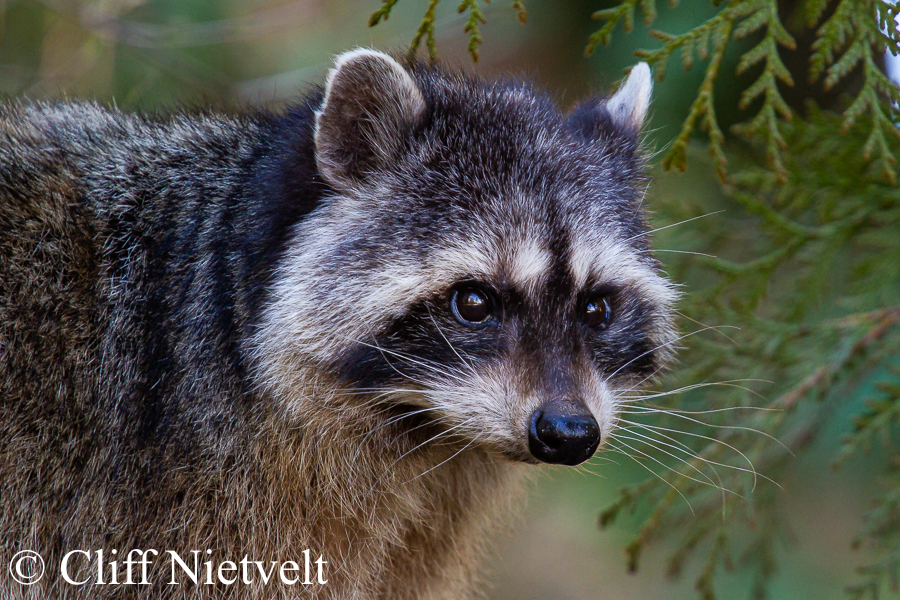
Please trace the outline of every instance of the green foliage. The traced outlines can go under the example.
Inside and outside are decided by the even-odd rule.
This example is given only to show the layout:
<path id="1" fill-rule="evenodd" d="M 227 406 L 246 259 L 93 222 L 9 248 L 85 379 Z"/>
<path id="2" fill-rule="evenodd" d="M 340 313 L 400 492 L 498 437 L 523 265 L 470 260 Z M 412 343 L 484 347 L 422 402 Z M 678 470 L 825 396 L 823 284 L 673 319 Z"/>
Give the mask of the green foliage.
<path id="1" fill-rule="evenodd" d="M 869 451 L 879 442 L 885 466 L 878 503 L 866 516 L 856 544 L 872 557 L 846 591 L 852 600 L 870 600 L 897 593 L 900 576 L 900 332 L 900 189 L 896 186 L 900 92 L 880 67 L 885 52 L 900 55 L 900 33 L 895 23 L 900 7 L 878 0 L 730 0 L 706 21 L 681 34 L 650 31 L 659 46 L 636 53 L 663 79 L 673 54 L 686 69 L 706 60 L 705 74 L 681 129 L 662 160 L 663 167 L 684 170 L 696 147 L 694 137 L 701 130 L 725 195 L 720 205 L 684 197 L 657 201 L 655 218 L 666 224 L 656 237 L 679 248 L 665 266 L 675 279 L 689 283 L 682 309 L 687 328 L 680 365 L 667 381 L 670 392 L 619 391 L 626 404 L 608 449 L 628 456 L 654 475 L 650 479 L 621 489 L 616 500 L 599 514 L 603 528 L 630 512 L 649 511 L 635 537 L 626 548 L 629 569 L 637 570 L 643 551 L 656 540 L 677 538 L 667 573 L 679 577 L 690 561 L 697 561 L 695 588 L 703 600 L 719 598 L 717 583 L 722 572 L 740 569 L 752 577 L 748 597 L 765 599 L 790 536 L 784 495 L 777 484 L 827 430 L 854 410 L 853 427 L 834 457 L 835 469 Z M 656 0 L 624 0 L 592 15 L 602 25 L 587 39 L 586 55 L 609 43 L 618 25 L 631 32 L 637 13 L 648 27 L 658 18 Z M 737 51 L 736 74 L 753 77 L 741 90 L 740 107 L 751 115 L 726 133 L 716 116 L 717 91 L 729 53 Z M 783 57 L 801 52 L 809 71 L 790 70 Z M 842 99 L 821 108 L 813 101 L 835 89 Z M 784 90 L 797 86 L 806 103 L 788 104 Z"/>
<path id="2" fill-rule="evenodd" d="M 671 559 L 670 575 L 679 575 L 689 556 L 703 557 L 703 570 L 695 583 L 703 598 L 715 598 L 714 574 L 738 566 L 754 573 L 753 598 L 764 598 L 789 527 L 781 507 L 785 499 L 773 482 L 783 481 L 795 458 L 808 450 L 844 403 L 865 388 L 865 382 L 877 378 L 880 394 L 869 401 L 837 456 L 836 465 L 867 449 L 877 437 L 892 455 L 900 444 L 900 371 L 895 367 L 900 345 L 900 193 L 864 155 L 872 117 L 861 118 L 842 134 L 843 117 L 808 106 L 805 117 L 779 125 L 786 146 L 780 172 L 746 158 L 734 160 L 741 167 L 729 174 L 723 186 L 726 215 L 692 222 L 692 250 L 709 255 L 683 257 L 668 263 L 678 279 L 696 282 L 681 308 L 691 321 L 737 325 L 740 330 L 721 329 L 717 337 L 694 336 L 671 385 L 685 394 L 654 394 L 636 401 L 625 427 L 649 436 L 632 448 L 656 457 L 676 443 L 691 446 L 678 454 L 686 462 L 658 474 L 664 482 L 646 497 L 653 510 L 628 552 L 635 557 L 653 540 L 677 531 L 681 539 Z M 900 552 L 900 530 L 896 500 L 900 495 L 900 478 L 885 479 L 886 494 L 879 508 L 872 512 L 858 542 L 881 553 L 883 559 L 862 569 L 865 583 L 849 589 L 853 598 L 875 597 Z M 695 217 L 696 205 L 664 204 L 659 211 L 665 221 Z M 605 514 L 631 506 L 636 490 L 628 488 Z M 767 404 L 753 390 L 770 388 L 759 379 L 776 382 L 777 396 Z M 755 156 L 766 157 L 766 139 L 754 139 Z M 685 410 L 713 410 L 697 416 Z M 888 149 L 896 154 L 900 145 L 892 142 Z"/>
<path id="3" fill-rule="evenodd" d="M 792 114 L 779 89 L 779 84 L 794 87 L 793 78 L 780 57 L 780 49 L 796 50 L 796 42 L 780 21 L 778 0 L 733 0 L 712 18 L 684 34 L 673 35 L 657 31 L 650 32 L 663 44 L 659 49 L 639 52 L 638 56 L 651 63 L 659 79 L 663 79 L 669 57 L 678 50 L 684 68 L 689 69 L 697 56 L 704 60 L 711 56 L 704 81 L 682 129 L 665 158 L 666 167 L 686 168 L 685 149 L 698 124 L 708 132 L 709 149 L 720 175 L 724 177 L 726 161 L 722 146 L 724 139 L 716 120 L 713 102 L 715 83 L 728 42 L 762 32 L 759 42 L 741 57 L 737 70 L 741 74 L 758 65 L 763 66 L 759 77 L 742 92 L 741 107 L 746 108 L 761 99 L 761 106 L 754 117 L 734 130 L 747 139 L 766 139 L 766 159 L 781 177 L 786 176 L 781 154 L 788 149 L 780 131 L 781 121 L 792 119 Z M 887 138 L 900 136 L 896 127 L 899 92 L 879 67 L 878 57 L 888 50 L 897 55 L 900 51 L 900 35 L 893 23 L 899 7 L 877 0 L 841 0 L 829 18 L 818 27 L 810 59 L 810 84 L 824 78 L 824 86 L 829 89 L 838 84 L 862 62 L 864 78 L 862 88 L 844 113 L 844 129 L 849 128 L 863 113 L 872 115 L 869 136 L 863 150 L 867 158 L 874 158 L 885 177 L 894 182 L 896 159 L 890 151 Z M 627 32 L 632 28 L 637 0 L 627 0 L 615 7 L 594 13 L 594 18 L 604 21 L 604 25 L 589 38 L 585 53 L 591 54 L 599 43 L 608 44 L 615 26 L 621 21 Z M 830 5 L 826 0 L 807 0 L 803 6 L 806 23 L 813 29 Z M 654 0 L 640 0 L 645 23 L 651 24 L 656 14 Z"/>
<path id="4" fill-rule="evenodd" d="M 881 558 L 872 564 L 858 568 L 862 581 L 847 588 L 848 596 L 854 600 L 878 598 L 880 590 L 885 587 L 895 594 L 900 592 L 900 457 L 892 456 L 883 483 L 884 493 L 868 516 L 863 530 L 854 542 L 855 546 L 860 547 L 867 543 L 873 544 L 881 553 Z M 897 433 L 900 428 L 900 368 L 892 368 L 889 376 L 877 386 L 878 395 L 867 399 L 867 410 L 854 419 L 854 431 L 846 437 L 835 464 L 839 465 L 852 456 L 861 452 L 869 452 L 876 440 L 889 452 L 897 448 Z"/>
<path id="5" fill-rule="evenodd" d="M 479 26 L 486 22 L 481 6 L 480 0 L 462 0 L 456 9 L 458 13 L 468 12 L 469 16 L 465 23 L 463 31 L 469 35 L 468 51 L 473 62 L 477 62 L 482 39 Z M 424 38 L 430 60 L 434 60 L 436 56 L 435 37 L 435 12 L 440 0 L 428 0 L 426 11 L 410 45 L 410 53 L 415 55 Z M 382 0 L 383 4 L 369 18 L 368 25 L 372 27 L 387 19 L 398 0 Z M 527 20 L 527 11 L 523 0 L 514 0 L 511 4 L 516 13 L 518 19 L 523 25 Z M 489 4 L 491 0 L 483 0 L 485 4 Z"/>
<path id="6" fill-rule="evenodd" d="M 602 26 L 588 38 L 588 43 L 585 49 L 585 56 L 591 56 L 599 44 L 608 45 L 612 38 L 612 33 L 618 24 L 622 22 L 624 31 L 629 32 L 633 30 L 635 10 L 640 3 L 644 24 L 649 26 L 656 18 L 657 13 L 655 0 L 626 0 L 615 7 L 596 11 L 591 18 L 603 22 Z M 673 1 L 673 6 L 677 3 Z"/>
<path id="7" fill-rule="evenodd" d="M 844 129 L 850 128 L 862 114 L 870 113 L 873 117 L 870 133 L 863 150 L 867 157 L 874 156 L 883 174 L 893 182 L 896 178 L 895 165 L 897 160 L 889 150 L 887 138 L 900 136 L 895 124 L 898 118 L 897 103 L 900 99 L 900 91 L 886 76 L 878 66 L 878 58 L 887 50 L 896 56 L 900 51 L 900 36 L 895 23 L 899 8 L 880 1 L 842 0 L 830 18 L 824 22 L 817 32 L 818 37 L 811 60 L 811 78 L 816 79 L 824 75 L 825 86 L 830 88 L 836 85 L 853 69 L 862 63 L 864 82 L 862 90 L 845 112 Z"/>
<path id="8" fill-rule="evenodd" d="M 778 89 L 778 81 L 793 87 L 793 79 L 779 56 L 779 47 L 795 50 L 796 44 L 779 19 L 777 0 L 745 0 L 729 2 L 719 13 L 695 28 L 681 35 L 673 35 L 658 31 L 650 32 L 663 45 L 656 50 L 639 52 L 638 56 L 647 61 L 654 69 L 659 79 L 664 77 L 669 58 L 677 51 L 685 68 L 690 69 L 697 57 L 704 60 L 711 56 L 704 81 L 682 129 L 665 158 L 666 168 L 676 167 L 682 170 L 686 167 L 685 150 L 698 124 L 708 133 L 709 149 L 721 177 L 725 177 L 727 161 L 722 146 L 724 138 L 716 119 L 713 103 L 716 79 L 729 41 L 743 38 L 763 30 L 760 42 L 743 55 L 738 65 L 739 74 L 759 64 L 764 66 L 758 79 L 743 91 L 741 107 L 746 108 L 759 98 L 763 99 L 762 105 L 755 117 L 735 130 L 747 137 L 767 139 L 767 158 L 779 174 L 785 175 L 780 153 L 787 148 L 778 127 L 781 119 L 790 120 L 792 113 Z M 616 8 L 594 14 L 607 21 L 603 27 L 588 40 L 587 52 L 592 52 L 598 42 L 609 43 L 612 30 L 619 19 L 624 21 L 626 31 L 631 29 L 634 2 L 624 2 Z M 655 14 L 651 2 L 646 2 L 651 9 L 644 9 L 645 23 L 650 25 Z M 631 10 L 623 10 L 631 4 Z"/>
<path id="9" fill-rule="evenodd" d="M 482 40 L 479 29 L 479 25 L 485 23 L 485 19 L 480 9 L 478 0 L 462 0 L 457 9 L 460 14 L 467 10 L 469 11 L 469 17 L 464 28 L 464 32 L 469 34 L 469 39 L 468 50 L 473 61 L 477 62 L 479 54 L 479 50 Z"/>
<path id="10" fill-rule="evenodd" d="M 898 532 L 900 528 L 900 460 L 896 456 L 891 459 L 890 468 L 884 482 L 884 487 L 887 491 L 878 501 L 875 507 L 868 516 L 864 529 L 855 542 L 856 547 L 868 542 L 872 543 L 882 552 L 880 560 L 858 569 L 862 582 L 847 587 L 848 597 L 852 600 L 879 599 L 881 589 L 887 589 L 893 595 L 900 593 L 900 542 Z M 891 403 L 896 406 L 898 402 L 897 386 L 893 386 Z"/>
<path id="11" fill-rule="evenodd" d="M 439 0 L 429 0 L 428 6 L 422 21 L 411 43 L 411 50 L 413 53 L 420 44 L 423 37 L 425 38 L 430 58 L 434 59 L 436 55 L 435 42 L 434 35 L 435 37 L 435 11 L 438 4 Z"/>
<path id="12" fill-rule="evenodd" d="M 868 409 L 854 419 L 854 430 L 852 434 L 848 435 L 840 452 L 835 462 L 836 467 L 841 465 L 847 458 L 862 451 L 869 452 L 875 441 L 881 441 L 885 447 L 890 447 L 893 441 L 892 436 L 900 422 L 900 374 L 900 368 L 894 368 L 890 370 L 892 378 L 878 384 L 879 396 L 868 398 L 866 402 Z"/>

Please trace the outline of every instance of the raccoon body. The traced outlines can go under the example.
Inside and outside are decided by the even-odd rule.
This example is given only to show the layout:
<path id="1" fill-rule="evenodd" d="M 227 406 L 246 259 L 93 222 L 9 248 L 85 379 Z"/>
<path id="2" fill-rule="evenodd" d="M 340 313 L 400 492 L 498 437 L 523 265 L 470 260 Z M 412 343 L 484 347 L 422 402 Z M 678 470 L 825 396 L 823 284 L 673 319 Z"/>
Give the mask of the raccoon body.
<path id="1" fill-rule="evenodd" d="M 637 135 L 649 101 L 649 69 L 640 64 L 616 96 L 584 103 L 566 117 L 525 83 L 485 81 L 359 49 L 339 56 L 324 87 L 282 114 L 131 116 L 89 104 L 5 104 L 0 114 L 0 559 L 28 549 L 42 554 L 48 574 L 31 587 L 0 578 L 0 598 L 461 598 L 475 595 L 487 533 L 520 502 L 520 483 L 530 463 L 576 464 L 588 458 L 616 423 L 616 392 L 642 383 L 665 363 L 673 334 L 670 314 L 674 293 L 649 252 L 642 208 L 643 174 Z M 297 561 L 305 549 L 327 561 L 321 584 L 170 585 L 169 566 L 155 561 L 147 585 L 111 585 L 79 555 L 76 586 L 61 579 L 60 566 L 67 552 L 151 549 L 230 560 Z"/>

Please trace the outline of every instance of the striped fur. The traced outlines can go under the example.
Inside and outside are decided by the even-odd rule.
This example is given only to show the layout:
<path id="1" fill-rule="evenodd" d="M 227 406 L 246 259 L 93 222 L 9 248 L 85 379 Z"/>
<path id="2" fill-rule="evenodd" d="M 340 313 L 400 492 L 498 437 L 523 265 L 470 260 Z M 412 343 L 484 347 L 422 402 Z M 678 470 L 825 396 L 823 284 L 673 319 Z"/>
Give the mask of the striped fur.
<path id="1" fill-rule="evenodd" d="M 151 587 L 67 586 L 54 574 L 30 589 L 0 578 L 0 598 L 461 598 L 476 595 L 486 534 L 510 513 L 528 464 L 527 419 L 548 398 L 576 398 L 590 408 L 605 436 L 617 421 L 614 389 L 640 382 L 664 364 L 671 352 L 673 290 L 650 253 L 641 202 L 645 182 L 637 135 L 649 101 L 649 79 L 642 66 L 614 98 L 589 100 L 566 116 L 522 81 L 487 82 L 415 62 L 403 65 L 378 52 L 359 50 L 340 56 L 325 85 L 284 113 L 128 115 L 87 103 L 0 105 L 0 512 L 0 559 L 24 549 L 37 550 L 54 566 L 68 550 L 152 548 L 181 552 L 211 548 L 218 559 L 297 560 L 303 548 L 328 559 L 327 586 L 168 586 L 161 575 Z M 497 321 L 477 329 L 458 323 L 449 307 L 454 288 L 474 282 L 495 294 Z M 595 292 L 609 298 L 614 316 L 604 331 L 587 330 L 578 311 Z"/>

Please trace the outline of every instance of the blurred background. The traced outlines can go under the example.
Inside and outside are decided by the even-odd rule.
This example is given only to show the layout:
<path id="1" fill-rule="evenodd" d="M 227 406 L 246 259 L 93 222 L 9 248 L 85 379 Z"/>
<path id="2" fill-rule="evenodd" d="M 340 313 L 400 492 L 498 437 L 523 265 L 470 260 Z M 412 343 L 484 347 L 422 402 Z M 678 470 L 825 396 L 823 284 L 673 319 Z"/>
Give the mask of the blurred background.
<path id="1" fill-rule="evenodd" d="M 334 54 L 358 45 L 394 51 L 409 46 L 425 9 L 425 2 L 400 0 L 387 22 L 369 29 L 368 16 L 381 5 L 377 0 L 101 0 L 81 2 L 61 0 L 0 0 L 0 94 L 17 97 L 94 99 L 127 110 L 162 111 L 215 103 L 233 111 L 252 104 L 279 109 L 313 84 L 320 84 Z M 646 464 L 608 452 L 592 460 L 585 469 L 548 469 L 535 476 L 526 514 L 502 540 L 487 570 L 491 599 L 634 600 L 697 598 L 694 582 L 704 567 L 703 560 L 686 560 L 680 578 L 671 577 L 670 555 L 679 548 L 678 530 L 662 537 L 645 551 L 637 573 L 630 573 L 624 551 L 653 507 L 638 503 L 633 513 L 623 515 L 601 530 L 597 515 L 614 500 L 619 489 L 650 478 Z M 865 392 L 849 395 L 811 445 L 774 475 L 779 485 L 760 479 L 755 492 L 776 495 L 783 522 L 775 549 L 770 598 L 834 600 L 846 597 L 844 587 L 854 578 L 854 567 L 868 561 L 867 548 L 851 547 L 874 497 L 883 457 L 878 450 L 849 459 L 840 470 L 831 469 L 832 457 L 853 425 L 850 415 L 862 408 Z M 610 46 L 600 46 L 590 58 L 583 57 L 585 40 L 598 25 L 589 19 L 593 11 L 611 5 L 600 0 L 529 0 L 527 24 L 520 24 L 510 3 L 497 0 L 486 6 L 479 63 L 473 65 L 466 51 L 465 18 L 455 13 L 456 2 L 441 2 L 436 15 L 436 45 L 441 60 L 484 74 L 509 73 L 527 75 L 564 107 L 592 92 L 611 88 L 634 61 L 634 49 L 658 45 L 639 23 L 630 35 L 619 32 Z M 691 148 L 686 173 L 671 173 L 653 165 L 653 184 L 647 202 L 656 228 L 725 208 L 727 213 L 707 217 L 718 228 L 743 227 L 731 215 L 711 164 L 700 144 Z M 678 133 L 704 74 L 702 65 L 686 71 L 674 65 L 655 89 L 649 132 L 649 148 L 662 151 Z M 716 12 L 708 2 L 692 2 L 675 9 L 660 5 L 656 29 L 683 32 Z M 720 598 L 749 598 L 750 578 L 736 555 L 715 583 Z M 722 127 L 747 118 L 736 107 L 739 90 L 746 82 L 727 75 L 718 89 L 717 106 Z M 684 255 L 660 253 L 660 257 L 688 294 L 709 283 L 685 264 Z M 699 251 L 690 228 L 660 230 L 654 245 L 670 250 Z M 753 229 L 735 229 L 730 258 L 747 261 L 754 257 Z M 787 381 L 754 384 L 761 406 L 782 392 Z M 747 501 L 728 495 L 719 508 L 724 515 Z M 874 380 L 862 380 L 860 389 L 872 388 Z M 742 424 L 741 416 L 733 416 L 730 424 Z M 736 57 L 724 70 L 732 74 Z"/>

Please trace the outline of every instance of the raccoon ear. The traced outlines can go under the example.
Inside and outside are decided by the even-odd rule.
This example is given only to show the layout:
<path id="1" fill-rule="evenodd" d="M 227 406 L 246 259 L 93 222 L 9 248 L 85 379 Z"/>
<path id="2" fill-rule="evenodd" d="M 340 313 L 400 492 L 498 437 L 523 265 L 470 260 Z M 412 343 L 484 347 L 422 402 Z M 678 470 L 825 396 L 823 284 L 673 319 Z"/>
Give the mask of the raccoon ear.
<path id="1" fill-rule="evenodd" d="M 315 155 L 320 173 L 327 182 L 339 188 L 356 187 L 369 176 L 388 166 L 402 151 L 404 135 L 418 122 L 426 107 L 424 97 L 410 75 L 396 60 L 384 53 L 366 49 L 357 49 L 338 56 L 327 77 L 324 102 L 316 114 Z"/>
<path id="2" fill-rule="evenodd" d="M 629 131 L 638 131 L 642 126 L 648 111 L 652 90 L 652 77 L 650 69 L 647 63 L 641 62 L 633 67 L 628 77 L 616 93 L 604 103 L 604 107 L 614 124 L 621 129 Z"/>
<path id="3" fill-rule="evenodd" d="M 590 101 L 576 108 L 568 119 L 569 123 L 587 137 L 595 137 L 609 130 L 611 126 L 616 130 L 629 136 L 634 136 L 640 131 L 648 111 L 652 89 L 652 78 L 649 66 L 642 62 L 633 67 L 628 77 L 616 93 L 607 99 L 599 101 Z"/>

